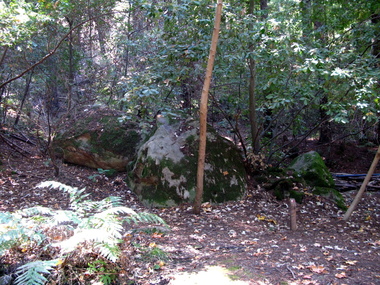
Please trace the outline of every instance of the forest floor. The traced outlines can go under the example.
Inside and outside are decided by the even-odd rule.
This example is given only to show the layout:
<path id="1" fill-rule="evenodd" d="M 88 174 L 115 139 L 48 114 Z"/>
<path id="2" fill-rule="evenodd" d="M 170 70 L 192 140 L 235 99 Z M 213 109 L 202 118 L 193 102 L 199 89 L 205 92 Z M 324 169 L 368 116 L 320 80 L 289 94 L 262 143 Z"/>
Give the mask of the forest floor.
<path id="1" fill-rule="evenodd" d="M 119 284 L 166 284 L 177 285 L 216 284 L 220 285 L 259 284 L 364 284 L 380 284 L 380 191 L 367 192 L 348 222 L 342 219 L 344 212 L 336 207 L 332 201 L 312 195 L 306 197 L 297 209 L 297 230 L 291 231 L 289 225 L 289 211 L 287 201 L 277 201 L 273 196 L 258 185 L 251 184 L 245 199 L 220 205 L 205 204 L 201 215 L 193 215 L 191 205 L 161 209 L 148 209 L 141 205 L 135 196 L 124 183 L 122 173 L 111 179 L 99 174 L 96 170 L 63 163 L 60 166 L 60 176 L 56 178 L 47 158 L 40 155 L 32 146 L 23 145 L 17 141 L 13 141 L 31 153 L 23 156 L 0 140 L 0 211 L 11 211 L 36 205 L 47 206 L 56 209 L 68 207 L 68 196 L 58 191 L 34 188 L 39 182 L 50 180 L 56 180 L 71 186 L 85 188 L 93 201 L 112 195 L 122 197 L 126 205 L 137 211 L 145 211 L 157 214 L 165 220 L 170 227 L 169 231 L 161 233 L 138 232 L 132 237 L 141 244 L 157 247 L 165 253 L 160 258 L 160 266 L 154 267 L 155 260 L 142 258 L 138 251 L 130 260 L 125 279 L 132 281 Z M 360 147 L 352 144 L 325 147 L 323 155 L 332 172 L 366 173 L 374 157 L 376 148 Z M 348 206 L 358 190 L 343 192 Z M 315 149 L 315 145 L 305 144 L 303 150 Z"/>

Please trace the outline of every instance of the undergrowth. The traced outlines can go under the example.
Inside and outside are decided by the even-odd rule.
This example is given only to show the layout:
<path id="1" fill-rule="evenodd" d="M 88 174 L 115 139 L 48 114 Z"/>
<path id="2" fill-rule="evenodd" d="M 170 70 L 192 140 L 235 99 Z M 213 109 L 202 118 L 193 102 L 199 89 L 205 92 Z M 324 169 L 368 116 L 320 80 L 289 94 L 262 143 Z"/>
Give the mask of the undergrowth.
<path id="1" fill-rule="evenodd" d="M 69 194 L 70 198 L 70 206 L 68 210 L 55 210 L 50 208 L 38 206 L 13 212 L 0 212 L 0 256 L 3 261 L 12 256 L 22 256 L 16 269 L 1 268 L 5 273 L 0 279 L 0 284 L 6 280 L 13 279 L 13 284 L 20 285 L 34 285 L 45 284 L 54 278 L 54 284 L 88 284 L 88 279 L 99 284 L 114 284 L 118 274 L 118 270 L 125 270 L 116 263 L 122 259 L 126 260 L 125 252 L 121 250 L 126 246 L 127 231 L 133 230 L 133 225 L 140 223 L 166 224 L 161 218 L 153 214 L 145 213 L 138 213 L 131 209 L 122 205 L 122 198 L 110 196 L 100 201 L 93 201 L 84 193 L 85 189 L 80 189 L 52 181 L 40 183 L 39 188 L 45 187 L 58 189 Z"/>

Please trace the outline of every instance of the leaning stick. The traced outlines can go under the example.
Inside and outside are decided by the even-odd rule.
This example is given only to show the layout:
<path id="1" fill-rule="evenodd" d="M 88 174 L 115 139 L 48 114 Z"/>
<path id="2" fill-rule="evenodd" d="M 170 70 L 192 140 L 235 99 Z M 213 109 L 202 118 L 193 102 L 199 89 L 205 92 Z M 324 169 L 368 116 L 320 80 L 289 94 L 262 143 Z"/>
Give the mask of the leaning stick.
<path id="1" fill-rule="evenodd" d="M 343 219 L 347 221 L 350 216 L 356 207 L 360 200 L 373 174 L 380 159 L 380 145 L 379 147 L 376 154 L 374 159 L 360 189 L 359 190 L 354 200 L 346 212 Z"/>

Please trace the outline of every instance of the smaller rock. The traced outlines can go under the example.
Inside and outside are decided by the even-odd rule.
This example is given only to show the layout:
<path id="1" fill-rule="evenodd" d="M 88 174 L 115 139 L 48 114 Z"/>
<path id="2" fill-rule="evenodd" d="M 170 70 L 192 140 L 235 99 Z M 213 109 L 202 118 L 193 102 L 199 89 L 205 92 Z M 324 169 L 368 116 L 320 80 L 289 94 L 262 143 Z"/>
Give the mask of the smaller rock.
<path id="1" fill-rule="evenodd" d="M 53 145 L 55 152 L 60 154 L 66 162 L 98 169 L 113 169 L 119 171 L 126 171 L 129 163 L 134 160 L 138 149 L 143 139 L 137 123 L 131 122 L 121 122 L 120 118 L 122 114 L 103 110 L 97 110 L 92 112 L 88 111 L 87 116 L 84 115 L 74 121 L 67 122 L 67 128 L 54 139 Z"/>
<path id="2" fill-rule="evenodd" d="M 344 209 L 346 207 L 345 205 L 343 196 L 335 188 L 335 183 L 333 178 L 322 158 L 318 153 L 314 151 L 310 151 L 299 156 L 291 162 L 288 168 L 293 171 L 295 174 L 304 179 L 307 185 L 313 187 L 313 194 L 324 196 L 328 198 L 332 198 L 337 204 L 337 206 Z"/>

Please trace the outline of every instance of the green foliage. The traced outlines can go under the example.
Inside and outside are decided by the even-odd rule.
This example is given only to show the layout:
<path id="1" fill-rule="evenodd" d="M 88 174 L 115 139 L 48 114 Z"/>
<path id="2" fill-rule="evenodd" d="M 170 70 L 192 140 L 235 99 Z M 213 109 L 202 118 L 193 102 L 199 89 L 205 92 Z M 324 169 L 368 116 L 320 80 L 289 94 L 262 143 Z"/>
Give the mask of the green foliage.
<path id="1" fill-rule="evenodd" d="M 14 213 L 0 212 L 0 254 L 4 255 L 7 251 L 18 247 L 27 248 L 38 246 L 47 249 L 51 247 L 59 248 L 58 258 L 51 261 L 43 261 L 39 260 L 28 263 L 17 270 L 17 284 L 43 284 L 47 279 L 43 276 L 49 273 L 59 260 L 63 260 L 80 248 L 86 247 L 87 251 L 100 255 L 108 262 L 116 262 L 119 258 L 121 252 L 119 247 L 126 224 L 136 223 L 157 223 L 167 225 L 160 217 L 147 213 L 138 213 L 127 207 L 123 206 L 120 198 L 111 196 L 100 201 L 87 200 L 88 194 L 84 194 L 84 189 L 80 190 L 55 181 L 47 181 L 38 185 L 38 187 L 46 187 L 58 189 L 70 195 L 70 210 L 54 210 L 43 207 L 36 207 L 20 210 Z M 71 236 L 58 243 L 51 243 L 49 232 L 56 232 L 61 236 Z M 114 278 L 106 274 L 102 276 L 103 284 L 110 284 Z"/>
<path id="2" fill-rule="evenodd" d="M 98 260 L 93 261 L 95 262 L 88 263 L 88 272 L 91 274 L 96 274 L 100 275 L 99 279 L 102 284 L 107 285 L 112 283 L 116 278 L 116 270 L 114 269 L 109 269 L 108 267 L 108 263 L 102 260 Z"/>
<path id="3" fill-rule="evenodd" d="M 0 1 L 0 46 L 9 46 L 19 45 L 27 43 L 26 46 L 31 47 L 34 45 L 33 40 L 31 36 L 38 30 L 38 26 L 51 19 L 49 16 L 44 14 L 35 3 L 22 0 L 13 0 L 9 1 Z"/>
<path id="4" fill-rule="evenodd" d="M 58 260 L 44 261 L 38 260 L 33 262 L 28 263 L 19 267 L 16 272 L 17 277 L 15 281 L 15 285 L 41 285 L 46 284 L 47 280 L 43 274 L 48 275 L 54 268 L 57 264 Z"/>
<path id="5" fill-rule="evenodd" d="M 109 107 L 125 111 L 125 119 L 138 118 L 146 130 L 159 111 L 172 113 L 184 108 L 183 115 L 195 114 L 203 80 L 212 31 L 215 4 L 208 1 L 128 1 L 61 1 L 41 0 L 37 2 L 12 0 L 0 2 L 0 45 L 5 59 L 1 66 L 1 81 L 13 74 L 18 74 L 30 65 L 45 56 L 68 31 L 69 27 L 88 21 L 75 29 L 52 58 L 34 70 L 27 107 L 43 119 L 35 125 L 43 126 L 49 103 L 59 97 L 59 107 L 65 109 L 70 101 L 80 112 L 84 104 L 101 102 Z M 247 14 L 248 1 L 229 1 L 224 3 L 221 30 L 210 93 L 223 109 L 223 117 L 239 117 L 245 124 L 249 112 L 247 101 L 249 72 L 248 59 L 254 59 L 256 64 L 256 86 L 255 93 L 262 152 L 270 158 L 278 157 L 281 161 L 283 145 L 276 139 L 283 134 L 296 137 L 316 136 L 319 124 L 324 120 L 334 124 L 344 131 L 337 134 L 360 133 L 360 129 L 378 122 L 378 80 L 380 73 L 377 56 L 373 53 L 380 26 L 371 22 L 371 16 L 379 12 L 380 5 L 378 0 L 363 1 L 288 1 L 271 0 L 265 12 L 261 11 L 257 0 L 253 14 Z M 26 83 L 21 79 L 8 87 L 1 99 L 17 106 Z M 223 120 L 215 119 L 216 124 L 223 127 Z"/>
<path id="6" fill-rule="evenodd" d="M 89 176 L 88 178 L 93 181 L 96 182 L 97 179 L 96 178 L 101 176 L 104 175 L 108 177 L 112 177 L 116 175 L 117 173 L 118 172 L 114 169 L 106 169 L 98 168 L 98 174 L 94 174 Z"/>
<path id="7" fill-rule="evenodd" d="M 148 247 L 144 247 L 140 245 L 135 243 L 134 245 L 141 253 L 141 258 L 147 262 L 166 261 L 168 260 L 168 256 L 166 252 L 159 248 L 154 244 Z"/>
<path id="8" fill-rule="evenodd" d="M 117 171 L 114 169 L 106 169 L 98 168 L 98 170 L 99 174 L 103 174 L 108 177 L 111 177 L 116 175 Z"/>

